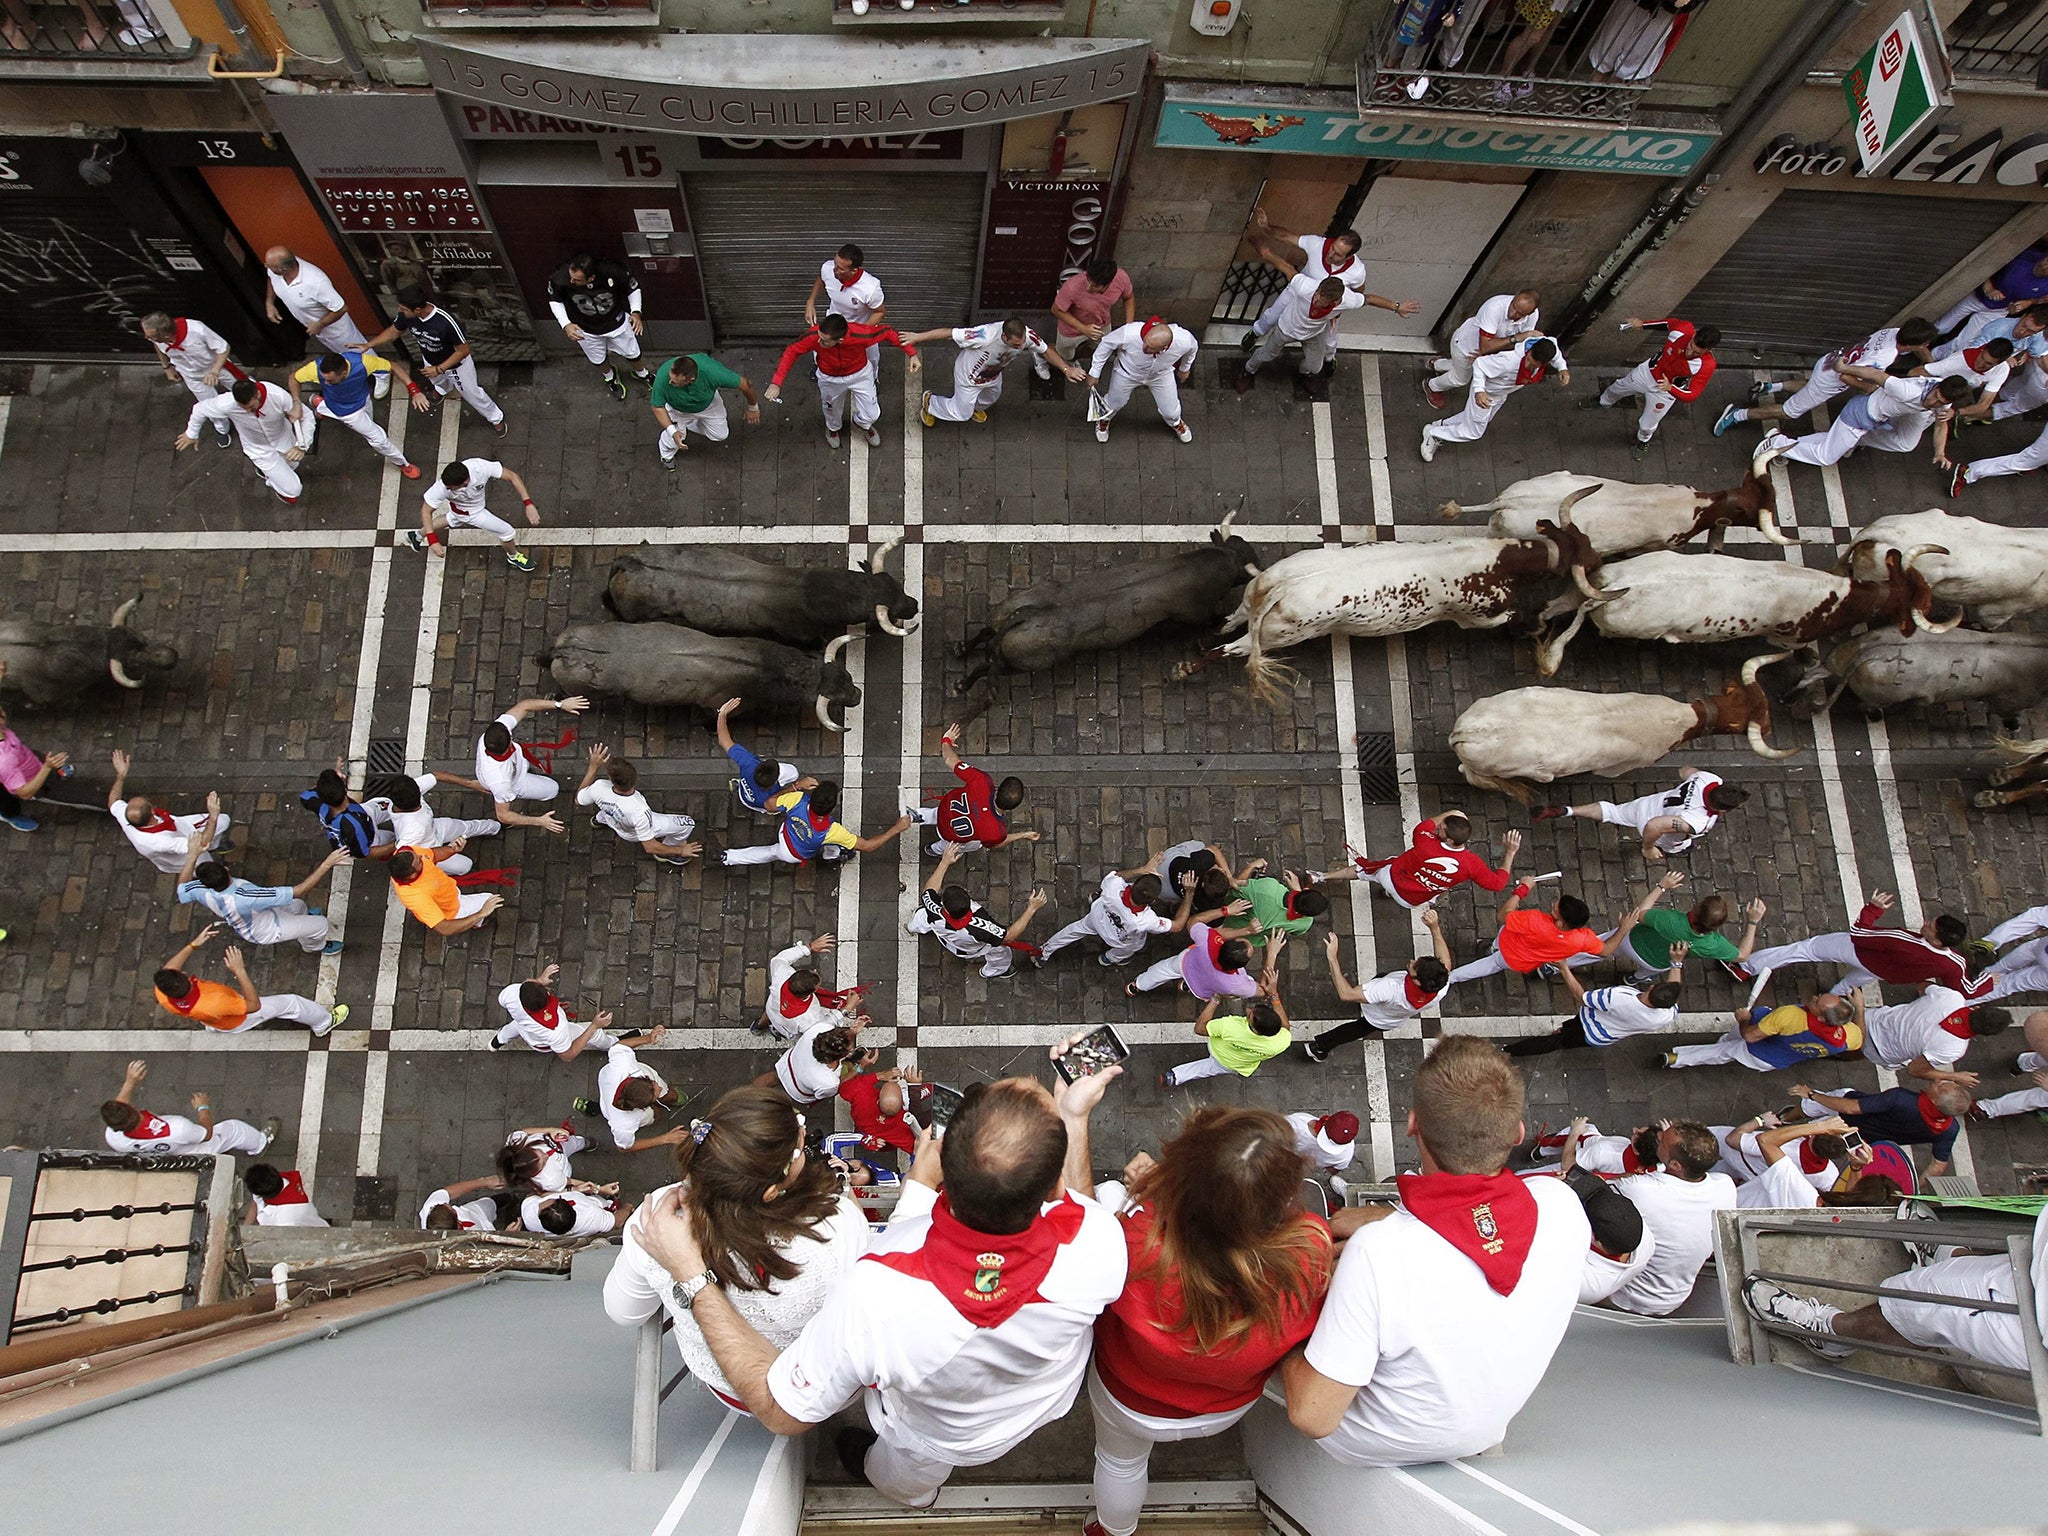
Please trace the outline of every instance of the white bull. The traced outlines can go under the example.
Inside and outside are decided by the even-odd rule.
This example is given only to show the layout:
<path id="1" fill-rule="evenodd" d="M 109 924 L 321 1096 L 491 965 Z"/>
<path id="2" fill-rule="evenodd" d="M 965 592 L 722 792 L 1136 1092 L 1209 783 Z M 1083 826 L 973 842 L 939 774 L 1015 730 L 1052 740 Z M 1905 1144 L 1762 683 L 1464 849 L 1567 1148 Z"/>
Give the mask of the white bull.
<path id="1" fill-rule="evenodd" d="M 1532 786 L 1574 776 L 1621 777 L 1649 766 L 1686 741 L 1710 735 L 1745 734 L 1753 751 L 1766 758 L 1790 757 L 1797 751 L 1769 746 L 1770 704 L 1756 678 L 1762 667 L 1793 653 L 1754 657 L 1742 667 L 1741 683 L 1728 683 L 1716 697 L 1680 702 L 1663 696 L 1628 693 L 1591 693 L 1551 687 L 1520 688 L 1481 699 L 1460 714 L 1449 736 L 1464 779 L 1477 788 L 1495 790 L 1527 803 L 1533 798 Z"/>
<path id="2" fill-rule="evenodd" d="M 1519 617 L 1533 625 L 1551 595 L 1577 581 L 1598 561 L 1585 535 L 1570 524 L 1568 514 L 1563 527 L 1549 525 L 1529 539 L 1453 538 L 1331 547 L 1292 554 L 1256 574 L 1223 630 L 1246 632 L 1200 661 L 1176 670 L 1182 677 L 1219 655 L 1244 658 L 1250 687 L 1264 700 L 1277 703 L 1293 673 L 1267 654 L 1325 636 L 1381 637 L 1407 633 L 1441 621 L 1472 629 L 1496 628 Z"/>
<path id="3" fill-rule="evenodd" d="M 1885 516 L 1860 531 L 1844 563 L 1850 575 L 1867 576 L 1880 568 L 1886 550 L 1941 546 L 1914 563 L 1939 601 L 1964 607 L 1980 627 L 2001 628 L 2019 613 L 2048 606 L 2048 529 L 2009 527 L 1932 508 L 1923 512 Z"/>
<path id="4" fill-rule="evenodd" d="M 1915 627 L 1942 634 L 1955 627 L 1960 617 L 1938 625 L 1927 618 L 1933 595 L 1913 564 L 1930 546 L 1889 553 L 1880 579 L 1860 580 L 1790 564 L 1722 555 L 1658 552 L 1629 557 L 1606 566 L 1595 579 L 1581 583 L 1581 596 L 1560 598 L 1545 614 L 1552 618 L 1574 604 L 1579 608 L 1568 627 L 1538 648 L 1539 673 L 1549 677 L 1561 666 L 1564 650 L 1589 616 L 1606 637 L 1674 643 L 1716 643 L 1760 639 L 1782 644 L 1804 644 L 1869 623 L 1896 622 L 1904 633 Z"/>
<path id="5" fill-rule="evenodd" d="M 1767 540 L 1781 545 L 1793 543 L 1778 528 L 1774 493 L 1770 480 L 1752 470 L 1733 489 L 1711 492 L 1676 484 L 1620 484 L 1563 470 L 1511 483 L 1490 502 L 1470 506 L 1447 502 L 1439 514 L 1450 520 L 1469 513 L 1491 513 L 1487 529 L 1497 537 L 1529 537 L 1540 519 L 1556 520 L 1565 506 L 1570 508 L 1570 521 L 1584 530 L 1602 557 L 1658 547 L 1676 547 L 1705 531 L 1710 549 L 1719 549 L 1729 525 L 1755 526 Z"/>

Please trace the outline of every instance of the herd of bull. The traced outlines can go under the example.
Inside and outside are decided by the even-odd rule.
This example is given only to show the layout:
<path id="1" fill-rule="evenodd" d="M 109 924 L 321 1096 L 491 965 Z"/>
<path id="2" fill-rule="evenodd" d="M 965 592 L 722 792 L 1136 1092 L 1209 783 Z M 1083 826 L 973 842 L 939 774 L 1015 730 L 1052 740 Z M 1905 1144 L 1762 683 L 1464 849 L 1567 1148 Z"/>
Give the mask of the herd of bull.
<path id="1" fill-rule="evenodd" d="M 2048 530 L 2006 527 L 1938 510 L 1884 517 L 1859 532 L 1833 572 L 1718 553 L 1730 525 L 1754 526 L 1767 541 L 1786 546 L 1770 482 L 1754 466 L 1737 487 L 1716 492 L 1671 485 L 1620 485 L 1564 471 L 1516 482 L 1481 506 L 1445 506 L 1444 517 L 1489 513 L 1488 532 L 1314 548 L 1266 565 L 1226 518 L 1203 546 L 1163 558 L 1119 561 L 1012 595 L 955 653 L 974 662 L 958 687 L 969 719 L 989 707 L 999 675 L 1041 672 L 1083 653 L 1120 648 L 1161 627 L 1214 628 L 1237 637 L 1174 670 L 1183 677 L 1222 657 L 1243 659 L 1253 693 L 1277 704 L 1294 676 L 1273 654 L 1324 636 L 1390 637 L 1445 622 L 1469 629 L 1503 629 L 1534 641 L 1539 673 L 1550 678 L 1586 622 L 1608 637 L 1675 643 L 1763 642 L 1777 649 L 1750 659 L 1714 697 L 1689 700 L 1535 686 L 1481 698 L 1457 717 L 1450 740 L 1467 781 L 1528 800 L 1535 785 L 1577 775 L 1625 776 L 1700 736 L 1740 733 L 1764 757 L 1792 755 L 1769 744 L 1770 705 L 1758 679 L 1763 667 L 1804 654 L 1810 663 L 1795 692 L 1816 713 L 1848 690 L 1871 712 L 1897 705 L 1982 702 L 2008 722 L 2038 698 L 2048 677 L 2048 638 L 2001 632 L 2016 615 L 2048 605 Z M 893 541 L 856 569 L 782 566 L 699 546 L 637 549 L 614 560 L 602 599 L 611 619 L 569 624 L 540 659 L 563 690 L 710 711 L 736 695 L 767 711 L 808 712 L 836 732 L 862 696 L 840 656 L 852 627 L 868 621 L 899 638 L 917 628 L 921 605 L 884 566 Z M 106 678 L 131 690 L 172 672 L 179 656 L 132 627 L 132 599 L 104 627 L 0 622 L 6 686 L 34 705 L 54 704 Z M 2048 744 L 2000 741 L 2024 762 L 1996 782 L 2048 781 Z M 1979 795 L 1979 804 L 2009 803 L 2009 793 Z M 1705 533 L 1706 552 L 1680 552 Z"/>

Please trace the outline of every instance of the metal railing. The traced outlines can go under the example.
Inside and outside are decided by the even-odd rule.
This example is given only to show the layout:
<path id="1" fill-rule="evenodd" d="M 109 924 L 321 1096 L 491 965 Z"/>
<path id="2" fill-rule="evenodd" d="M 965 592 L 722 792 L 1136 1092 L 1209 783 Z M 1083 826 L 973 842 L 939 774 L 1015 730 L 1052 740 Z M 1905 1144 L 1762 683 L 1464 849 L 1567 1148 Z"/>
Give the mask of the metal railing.
<path id="1" fill-rule="evenodd" d="M 1248 323 L 1256 318 L 1266 306 L 1286 286 L 1286 275 L 1262 259 L 1234 262 L 1226 273 L 1215 302 L 1211 318 L 1213 323 Z"/>
<path id="2" fill-rule="evenodd" d="M 1672 28 L 1669 14 L 1622 0 L 1581 0 L 1567 7 L 1554 0 L 1550 21 L 1530 23 L 1515 0 L 1471 0 L 1456 12 L 1432 0 L 1397 0 L 1388 10 L 1357 66 L 1359 109 L 1425 109 L 1481 115 L 1533 116 L 1617 123 L 1630 122 L 1666 52 Z"/>
<path id="3" fill-rule="evenodd" d="M 169 28 L 146 0 L 0 0 L 0 56 L 95 61 L 124 58 L 147 59 L 183 59 L 195 56 L 198 47 L 181 28 Z"/>
<path id="4" fill-rule="evenodd" d="M 630 1467 L 636 1473 L 657 1471 L 659 1462 L 659 1412 L 661 1405 L 691 1373 L 685 1364 L 665 1383 L 661 1380 L 664 1337 L 673 1330 L 673 1322 L 665 1305 L 642 1322 L 636 1333 L 634 1382 L 630 1437 Z"/>
<path id="5" fill-rule="evenodd" d="M 1947 26 L 1945 37 L 1951 67 L 1958 77 L 2032 82 L 2037 88 L 2048 89 L 2048 4 L 2041 0 L 1974 0 Z"/>

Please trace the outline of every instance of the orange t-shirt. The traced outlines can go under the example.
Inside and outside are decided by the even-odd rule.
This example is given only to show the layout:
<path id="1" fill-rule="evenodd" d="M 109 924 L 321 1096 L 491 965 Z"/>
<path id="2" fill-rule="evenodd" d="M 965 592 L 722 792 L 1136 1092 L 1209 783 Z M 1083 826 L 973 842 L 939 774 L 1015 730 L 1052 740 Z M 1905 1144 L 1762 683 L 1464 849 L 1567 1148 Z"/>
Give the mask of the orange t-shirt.
<path id="1" fill-rule="evenodd" d="M 1560 931 L 1552 914 L 1537 909 L 1517 909 L 1503 920 L 1498 945 L 1501 954 L 1513 971 L 1526 974 L 1547 963 L 1561 963 L 1578 954 L 1600 954 L 1604 943 L 1590 927 Z"/>
<path id="2" fill-rule="evenodd" d="M 439 868 L 435 858 L 447 850 L 412 849 L 423 859 L 423 869 L 411 883 L 394 882 L 394 887 L 404 905 L 421 922 L 431 928 L 459 914 L 460 893 L 455 880 Z"/>
<path id="3" fill-rule="evenodd" d="M 154 994 L 160 1005 L 175 1016 L 191 1019 L 213 1029 L 231 1031 L 245 1020 L 249 1011 L 246 1000 L 239 989 L 208 980 L 197 979 L 197 997 L 190 996 L 176 1003 L 158 988 Z"/>

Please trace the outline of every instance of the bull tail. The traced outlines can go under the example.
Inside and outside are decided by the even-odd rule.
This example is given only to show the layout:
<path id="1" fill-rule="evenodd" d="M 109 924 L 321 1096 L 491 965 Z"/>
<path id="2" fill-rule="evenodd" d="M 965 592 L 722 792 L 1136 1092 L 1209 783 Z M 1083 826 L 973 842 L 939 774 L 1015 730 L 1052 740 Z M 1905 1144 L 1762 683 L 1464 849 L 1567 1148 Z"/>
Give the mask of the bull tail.
<path id="1" fill-rule="evenodd" d="M 1270 708 L 1278 710 L 1288 701 L 1299 678 L 1297 670 L 1268 656 L 1264 649 L 1259 621 L 1255 618 L 1247 630 L 1245 656 L 1247 685 L 1254 696 Z"/>
<path id="2" fill-rule="evenodd" d="M 1493 791 L 1511 798 L 1525 806 L 1532 804 L 1536 795 L 1531 786 L 1521 780 L 1510 778 L 1502 778 L 1479 771 L 1460 759 L 1460 772 L 1467 782 L 1477 789 Z"/>
<path id="3" fill-rule="evenodd" d="M 2048 752 L 2048 738 L 2039 738 L 2028 740 L 2018 739 L 1999 733 L 1994 738 L 1994 744 L 2000 752 L 2015 758 L 2026 758 Z"/>

